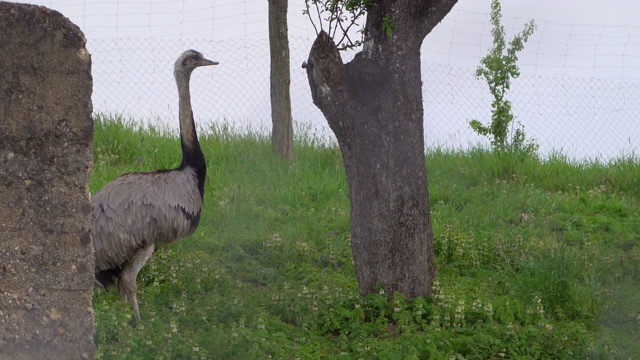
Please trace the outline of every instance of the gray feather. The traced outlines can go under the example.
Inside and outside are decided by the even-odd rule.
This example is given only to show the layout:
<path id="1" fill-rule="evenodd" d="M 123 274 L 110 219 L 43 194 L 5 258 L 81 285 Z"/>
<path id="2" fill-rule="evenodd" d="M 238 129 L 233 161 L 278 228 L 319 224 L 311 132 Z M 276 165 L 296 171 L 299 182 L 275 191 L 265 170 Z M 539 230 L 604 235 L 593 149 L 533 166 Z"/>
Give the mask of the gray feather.
<path id="1" fill-rule="evenodd" d="M 202 206 L 202 198 L 198 190 L 196 174 L 193 169 L 187 167 L 182 170 L 127 174 L 117 178 L 100 190 L 92 199 L 94 223 L 94 245 L 96 257 L 96 270 L 100 271 L 122 265 L 135 251 L 152 243 L 160 245 L 170 244 L 192 234 L 197 226 Z"/>

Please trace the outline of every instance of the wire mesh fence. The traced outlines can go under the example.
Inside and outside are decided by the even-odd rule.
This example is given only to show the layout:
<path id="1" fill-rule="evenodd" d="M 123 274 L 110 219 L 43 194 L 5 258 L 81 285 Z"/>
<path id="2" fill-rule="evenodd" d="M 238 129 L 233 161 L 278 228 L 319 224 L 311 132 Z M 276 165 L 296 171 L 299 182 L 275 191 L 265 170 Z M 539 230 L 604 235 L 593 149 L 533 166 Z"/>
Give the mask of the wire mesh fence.
<path id="1" fill-rule="evenodd" d="M 194 48 L 220 63 L 218 67 L 198 69 L 192 78 L 192 96 L 196 117 L 203 128 L 216 124 L 229 124 L 237 129 L 269 133 L 271 125 L 269 82 L 269 45 L 267 39 L 245 39 L 241 41 L 211 41 L 205 40 L 120 38 L 94 40 L 89 43 L 93 64 L 94 88 L 94 112 L 99 113 L 121 114 L 141 122 L 177 128 L 177 94 L 172 73 L 173 62 L 184 49 Z M 640 135 L 640 80 L 586 78 L 564 75 L 537 75 L 524 73 L 513 81 L 509 96 L 517 122 L 523 124 L 527 136 L 536 140 L 543 155 L 557 150 L 577 159 L 594 158 L 605 160 L 637 152 Z M 485 83 L 475 77 L 475 69 L 435 63 L 424 60 L 422 72 L 425 113 L 425 139 L 427 145 L 463 149 L 480 143 L 486 145 L 488 141 L 474 133 L 467 124 L 471 118 L 486 122 L 490 121 L 490 106 L 492 99 Z M 291 86 L 293 118 L 299 128 L 303 128 L 327 142 L 333 142 L 334 138 L 320 111 L 312 103 L 305 71 L 301 66 L 312 41 L 306 38 L 291 37 Z"/>
<path id="2" fill-rule="evenodd" d="M 93 63 L 94 89 L 94 113 L 118 114 L 145 123 L 159 124 L 177 129 L 177 91 L 173 78 L 173 63 L 182 51 L 191 47 L 201 52 L 207 57 L 221 63 L 217 67 L 198 69 L 192 77 L 192 101 L 196 118 L 203 128 L 216 124 L 229 124 L 239 131 L 269 132 L 271 127 L 269 68 L 269 44 L 267 39 L 245 39 L 241 41 L 222 41 L 170 39 L 146 39 L 124 38 L 120 39 L 100 39 L 92 41 L 89 45 Z M 293 118 L 298 127 L 305 129 L 324 141 L 333 143 L 334 139 L 321 113 L 312 103 L 305 70 L 300 66 L 307 56 L 305 47 L 310 43 L 307 39 L 293 38 L 291 42 L 291 86 Z M 117 53 L 118 57 L 111 57 L 112 53 Z"/>
<path id="3" fill-rule="evenodd" d="M 512 103 L 513 111 L 516 117 L 514 126 L 522 125 L 528 138 L 534 139 L 538 143 L 542 156 L 558 151 L 575 159 L 599 159 L 604 160 L 632 154 L 639 151 L 640 125 L 637 121 L 640 110 L 640 82 L 628 80 L 609 80 L 560 76 L 538 76 L 523 73 L 519 78 L 515 79 L 507 96 Z M 479 138 L 469 127 L 468 120 L 476 119 L 488 124 L 491 114 L 490 104 L 493 100 L 485 83 L 475 78 L 474 70 L 454 68 L 445 65 L 427 64 L 423 70 L 425 113 L 425 130 L 428 144 L 464 148 L 476 144 Z M 481 143 L 488 146 L 488 141 L 484 138 Z"/>
<path id="4" fill-rule="evenodd" d="M 215 124 L 229 124 L 239 131 L 248 130 L 269 133 L 271 128 L 269 82 L 269 55 L 267 2 L 263 0 L 178 0 L 165 2 L 105 0 L 31 0 L 60 11 L 81 27 L 87 37 L 93 65 L 94 91 L 94 113 L 121 115 L 144 124 L 153 124 L 177 130 L 177 92 L 172 73 L 173 63 L 182 51 L 192 48 L 219 62 L 220 66 L 197 69 L 192 78 L 192 98 L 196 120 L 203 131 Z M 519 57 L 521 76 L 514 80 L 507 94 L 518 122 L 522 124 L 528 137 L 536 140 L 543 156 L 558 150 L 573 159 L 610 159 L 639 152 L 640 128 L 640 27 L 564 24 L 534 19 L 538 27 Z M 479 144 L 488 146 L 489 141 L 473 132 L 467 123 L 474 118 L 486 124 L 490 119 L 492 99 L 485 83 L 475 78 L 475 69 L 492 44 L 489 1 L 485 0 L 486 12 L 468 11 L 458 4 L 426 38 L 422 48 L 422 71 L 426 146 L 462 149 Z M 301 66 L 316 35 L 309 18 L 301 13 L 305 2 L 290 2 L 288 15 L 291 58 L 291 91 L 293 118 L 298 131 L 306 131 L 329 144 L 336 142 L 321 112 L 312 103 L 305 71 Z M 502 23 L 509 34 L 518 33 L 529 19 L 503 16 Z M 353 56 L 352 52 L 343 54 L 345 63 Z"/>

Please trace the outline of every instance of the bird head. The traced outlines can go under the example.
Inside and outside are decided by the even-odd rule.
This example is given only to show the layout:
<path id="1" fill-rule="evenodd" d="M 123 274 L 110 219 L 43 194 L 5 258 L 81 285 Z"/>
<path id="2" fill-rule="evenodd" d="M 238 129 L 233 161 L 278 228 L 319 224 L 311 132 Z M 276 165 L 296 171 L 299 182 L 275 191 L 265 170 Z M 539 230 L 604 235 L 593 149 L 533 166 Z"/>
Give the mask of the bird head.
<path id="1" fill-rule="evenodd" d="M 200 52 L 193 50 L 187 50 L 178 58 L 176 62 L 174 71 L 177 73 L 182 72 L 186 72 L 190 73 L 192 71 L 196 68 L 202 66 L 217 65 L 220 63 L 204 58 Z"/>

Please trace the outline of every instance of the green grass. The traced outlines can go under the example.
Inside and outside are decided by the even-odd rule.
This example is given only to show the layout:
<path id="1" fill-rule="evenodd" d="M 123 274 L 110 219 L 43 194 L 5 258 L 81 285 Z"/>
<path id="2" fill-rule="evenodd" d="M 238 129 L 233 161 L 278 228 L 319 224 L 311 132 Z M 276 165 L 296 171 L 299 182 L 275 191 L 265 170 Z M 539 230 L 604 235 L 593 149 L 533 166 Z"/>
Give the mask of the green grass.
<path id="1" fill-rule="evenodd" d="M 628 359 L 640 355 L 640 164 L 632 157 L 605 164 L 594 162 L 571 162 L 559 154 L 547 159 L 499 159 L 481 148 L 462 152 L 430 150 L 426 158 L 438 270 L 433 296 L 409 301 L 398 295 L 389 301 L 383 291 L 363 299 L 358 294 L 350 248 L 348 191 L 340 151 L 305 136 L 297 138 L 295 162 L 285 163 L 272 154 L 269 139 L 257 134 L 238 134 L 225 125 L 202 131 L 201 142 L 209 166 L 202 222 L 194 235 L 169 248 L 160 248 L 138 276 L 142 321 L 136 325 L 132 311 L 115 292 L 96 291 L 93 304 L 96 311 L 98 358 L 105 359 L 359 359 L 493 359 L 510 358 L 537 359 Z M 177 136 L 161 129 L 142 129 L 115 117 L 96 119 L 92 193 L 121 173 L 175 167 L 181 161 Z"/>

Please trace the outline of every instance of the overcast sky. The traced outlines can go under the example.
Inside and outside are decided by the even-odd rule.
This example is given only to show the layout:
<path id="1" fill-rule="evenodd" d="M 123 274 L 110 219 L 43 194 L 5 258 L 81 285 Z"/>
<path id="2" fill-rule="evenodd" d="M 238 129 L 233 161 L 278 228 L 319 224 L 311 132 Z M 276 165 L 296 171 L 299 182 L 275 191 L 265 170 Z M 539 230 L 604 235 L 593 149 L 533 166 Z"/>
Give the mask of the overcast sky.
<path id="1" fill-rule="evenodd" d="M 203 75 L 194 76 L 194 107 L 201 116 L 214 122 L 223 119 L 240 122 L 240 126 L 265 129 L 270 127 L 268 75 L 268 0 L 38 0 L 29 2 L 58 10 L 81 28 L 87 38 L 93 62 L 94 90 L 93 100 L 95 111 L 124 112 L 135 118 L 151 117 L 175 127 L 175 90 L 170 67 L 177 55 L 186 48 L 195 48 L 221 63 L 215 70 L 200 70 Z M 514 85 L 511 92 L 517 117 L 539 141 L 543 151 L 561 149 L 579 158 L 617 155 L 622 151 L 639 151 L 640 128 L 636 119 L 640 102 L 640 0 L 502 0 L 503 22 L 509 37 L 520 31 L 528 20 L 533 19 L 538 28 L 521 53 L 518 62 L 523 74 Z M 422 48 L 425 101 L 426 144 L 451 144 L 462 147 L 478 141 L 478 136 L 469 130 L 467 122 L 471 118 L 488 119 L 490 101 L 482 84 L 473 78 L 473 71 L 491 46 L 490 0 L 460 0 L 448 16 L 426 38 Z M 295 121 L 330 133 L 320 112 L 311 103 L 305 76 L 299 66 L 305 59 L 316 32 L 307 16 L 303 15 L 304 0 L 289 1 L 289 25 L 292 72 L 292 104 Z M 604 147 L 593 146 L 596 141 L 607 143 Z M 208 96 L 204 101 L 197 98 L 202 93 Z"/>
<path id="2" fill-rule="evenodd" d="M 165 36 L 212 36 L 216 39 L 261 33 L 267 30 L 266 16 L 267 0 L 145 0 L 128 1 L 124 0 L 36 0 L 29 3 L 47 6 L 60 11 L 85 30 L 88 37 L 114 37 L 114 31 L 120 36 L 140 35 Z M 617 25 L 640 26 L 640 0 L 502 0 L 503 16 L 549 21 L 564 24 L 613 26 Z M 305 31 L 312 33 L 313 29 L 306 16 L 302 15 L 304 0 L 290 1 L 289 21 L 292 31 L 298 33 Z M 490 0 L 461 0 L 455 5 L 454 10 L 487 13 L 490 8 Z"/>
<path id="3" fill-rule="evenodd" d="M 504 24 L 509 36 L 522 29 L 523 24 L 532 18 L 538 27 L 530 43 L 537 44 L 526 46 L 521 60 L 524 67 L 531 64 L 544 73 L 546 63 L 556 64 L 576 61 L 579 67 L 599 67 L 602 63 L 621 69 L 623 56 L 627 56 L 624 65 L 628 69 L 637 68 L 640 80 L 640 45 L 630 41 L 631 37 L 640 37 L 640 0 L 502 0 Z M 268 38 L 267 0 L 135 0 L 37 0 L 31 2 L 57 9 L 82 28 L 89 41 L 90 49 L 92 40 L 121 38 L 192 39 L 215 41 Z M 479 59 L 491 45 L 489 20 L 490 0 L 460 0 L 444 21 L 426 38 L 423 51 L 430 62 L 455 64 L 461 66 L 476 66 Z M 292 38 L 314 39 L 315 29 L 307 16 L 303 15 L 304 0 L 296 0 L 289 3 L 289 31 Z M 610 73 L 611 77 L 632 76 L 628 70 L 626 74 Z M 586 75 L 601 77 L 608 74 L 596 74 L 592 71 Z M 556 57 L 544 58 L 543 54 L 551 54 Z M 592 63 L 588 64 L 589 59 L 578 59 L 590 56 Z"/>
<path id="4" fill-rule="evenodd" d="M 611 0 L 605 1 L 591 0 L 502 0 L 503 16 L 513 17 L 530 18 L 555 22 L 563 24 L 590 25 L 605 25 L 612 26 L 617 25 L 640 26 L 640 20 L 638 16 L 640 12 L 640 2 L 635 0 Z M 485 12 L 489 8 L 490 0 L 461 0 L 455 7 L 470 11 Z"/>

